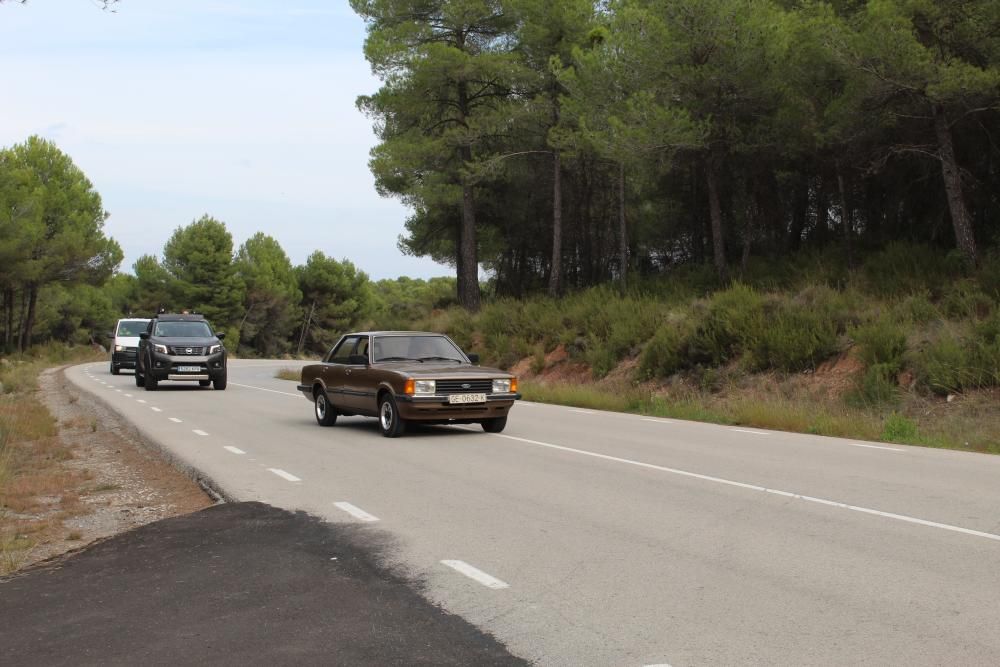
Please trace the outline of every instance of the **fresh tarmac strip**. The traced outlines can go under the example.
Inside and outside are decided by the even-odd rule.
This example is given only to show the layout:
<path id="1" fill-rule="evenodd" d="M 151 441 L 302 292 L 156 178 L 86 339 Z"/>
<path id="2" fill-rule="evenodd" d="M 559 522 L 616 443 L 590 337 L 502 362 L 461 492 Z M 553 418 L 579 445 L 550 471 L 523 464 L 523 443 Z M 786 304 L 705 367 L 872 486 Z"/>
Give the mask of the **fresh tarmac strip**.
<path id="1" fill-rule="evenodd" d="M 68 369 L 69 380 L 95 393 L 183 463 L 201 472 L 229 497 L 305 511 L 334 523 L 368 523 L 394 544 L 387 558 L 400 572 L 424 583 L 428 598 L 494 635 L 517 655 L 542 665 L 762 664 L 996 664 L 1000 659 L 1000 615 L 995 614 L 1000 572 L 1000 457 L 842 440 L 525 403 L 514 406 L 506 432 L 492 436 L 475 427 L 423 427 L 394 440 L 380 437 L 373 419 L 341 418 L 332 429 L 316 426 L 310 404 L 273 373 L 289 361 L 231 361 L 229 388 L 224 392 L 165 382 L 157 393 L 135 390 L 132 375 L 111 376 L 98 364 Z M 343 508 L 343 502 L 379 520 L 374 524 Z"/>

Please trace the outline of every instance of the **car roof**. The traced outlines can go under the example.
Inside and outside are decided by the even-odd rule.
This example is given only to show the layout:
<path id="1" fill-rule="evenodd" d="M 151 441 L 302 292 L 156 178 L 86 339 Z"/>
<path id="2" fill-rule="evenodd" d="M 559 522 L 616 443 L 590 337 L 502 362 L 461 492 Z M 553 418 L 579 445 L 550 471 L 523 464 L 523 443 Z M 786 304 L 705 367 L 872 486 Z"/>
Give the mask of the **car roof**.
<path id="1" fill-rule="evenodd" d="M 205 317 L 200 314 L 173 314 L 164 313 L 156 315 L 156 319 L 163 321 L 204 321 Z"/>
<path id="2" fill-rule="evenodd" d="M 347 336 L 368 336 L 377 335 L 382 336 L 407 335 L 411 336 L 415 335 L 430 336 L 446 336 L 446 334 L 436 332 L 420 331 L 362 331 L 345 334 Z"/>

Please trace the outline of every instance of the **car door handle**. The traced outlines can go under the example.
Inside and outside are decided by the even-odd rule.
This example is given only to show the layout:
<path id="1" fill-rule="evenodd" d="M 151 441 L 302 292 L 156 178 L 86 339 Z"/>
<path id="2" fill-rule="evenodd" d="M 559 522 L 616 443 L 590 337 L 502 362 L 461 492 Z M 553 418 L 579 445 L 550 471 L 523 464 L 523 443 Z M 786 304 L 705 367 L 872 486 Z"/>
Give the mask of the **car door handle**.
<path id="1" fill-rule="evenodd" d="M 346 375 L 350 375 L 352 371 L 350 370 L 352 369 L 346 369 L 345 372 Z"/>

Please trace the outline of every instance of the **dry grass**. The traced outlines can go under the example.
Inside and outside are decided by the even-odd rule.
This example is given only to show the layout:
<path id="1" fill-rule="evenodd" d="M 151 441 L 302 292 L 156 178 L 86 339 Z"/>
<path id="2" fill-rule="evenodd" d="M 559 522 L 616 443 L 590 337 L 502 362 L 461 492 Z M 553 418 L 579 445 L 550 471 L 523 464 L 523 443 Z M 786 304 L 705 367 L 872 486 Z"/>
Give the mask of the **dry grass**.
<path id="1" fill-rule="evenodd" d="M 283 368 L 276 371 L 275 378 L 293 381 L 299 381 L 301 378 L 301 371 L 293 368 Z"/>

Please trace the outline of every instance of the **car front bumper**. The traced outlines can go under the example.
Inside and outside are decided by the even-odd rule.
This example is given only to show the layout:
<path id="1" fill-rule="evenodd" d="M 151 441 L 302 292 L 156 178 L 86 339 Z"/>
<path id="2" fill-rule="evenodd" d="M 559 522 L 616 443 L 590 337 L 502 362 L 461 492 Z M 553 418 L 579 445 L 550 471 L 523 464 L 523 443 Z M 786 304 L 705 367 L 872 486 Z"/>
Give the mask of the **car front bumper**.
<path id="1" fill-rule="evenodd" d="M 213 380 L 226 374 L 226 356 L 224 351 L 210 355 L 202 356 L 189 356 L 183 355 L 175 356 L 158 353 L 152 354 L 152 366 L 145 372 L 157 380 L 199 381 Z M 198 371 L 188 370 L 197 367 Z"/>
<path id="2" fill-rule="evenodd" d="M 123 352 L 113 351 L 111 357 L 111 361 L 114 366 L 121 368 L 129 368 L 134 369 L 136 366 L 137 352 L 134 350 L 127 350 Z"/>
<path id="3" fill-rule="evenodd" d="M 450 404 L 446 396 L 414 396 L 400 395 L 396 396 L 400 418 L 410 421 L 475 421 L 506 416 L 516 400 L 520 400 L 521 394 L 486 395 L 486 403 Z"/>

